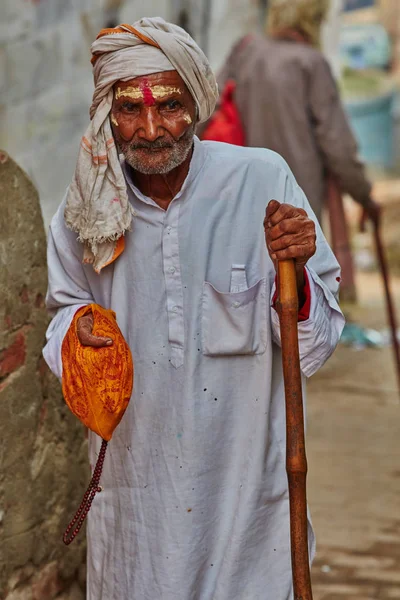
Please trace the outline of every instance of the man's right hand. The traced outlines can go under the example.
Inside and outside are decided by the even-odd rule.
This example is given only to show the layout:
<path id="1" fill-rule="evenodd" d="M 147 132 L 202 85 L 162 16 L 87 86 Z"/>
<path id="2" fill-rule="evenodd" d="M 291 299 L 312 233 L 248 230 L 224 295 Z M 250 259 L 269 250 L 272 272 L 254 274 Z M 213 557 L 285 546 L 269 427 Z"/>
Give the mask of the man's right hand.
<path id="1" fill-rule="evenodd" d="M 106 337 L 96 336 L 92 334 L 94 321 L 93 315 L 94 314 L 90 313 L 83 316 L 78 319 L 77 328 L 77 333 L 80 343 L 85 346 L 98 347 L 102 347 L 111 346 L 113 342 L 112 338 Z"/>

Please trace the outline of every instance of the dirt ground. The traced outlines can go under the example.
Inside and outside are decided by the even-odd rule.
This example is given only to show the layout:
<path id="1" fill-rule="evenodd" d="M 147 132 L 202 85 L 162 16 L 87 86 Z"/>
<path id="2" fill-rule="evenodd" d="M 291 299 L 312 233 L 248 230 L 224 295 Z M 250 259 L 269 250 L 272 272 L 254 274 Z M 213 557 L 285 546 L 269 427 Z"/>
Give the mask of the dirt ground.
<path id="1" fill-rule="evenodd" d="M 308 482 L 308 496 L 317 537 L 317 555 L 313 568 L 314 600 L 375 600 L 400 598 L 400 397 L 397 385 L 391 348 L 355 350 L 341 345 L 323 369 L 308 382 L 308 416 L 307 449 L 309 469 Z M 359 306 L 346 309 L 346 315 L 359 324 L 381 330 L 387 326 L 383 292 L 379 276 L 373 273 L 357 275 Z M 400 278 L 392 281 L 398 312 L 400 316 Z"/>

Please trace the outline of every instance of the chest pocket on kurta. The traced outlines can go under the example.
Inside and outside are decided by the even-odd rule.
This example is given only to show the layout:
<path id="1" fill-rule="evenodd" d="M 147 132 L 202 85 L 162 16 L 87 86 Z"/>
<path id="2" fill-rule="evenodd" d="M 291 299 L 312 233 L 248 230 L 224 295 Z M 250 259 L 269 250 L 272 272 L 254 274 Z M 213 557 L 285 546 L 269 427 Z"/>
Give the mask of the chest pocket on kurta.
<path id="1" fill-rule="evenodd" d="M 233 355 L 252 355 L 265 353 L 267 345 L 267 313 L 268 309 L 267 294 L 267 284 L 266 279 L 261 279 L 258 283 L 248 289 L 242 291 L 225 293 L 217 290 L 209 282 L 204 282 L 202 300 L 202 350 L 204 355 L 210 356 Z"/>

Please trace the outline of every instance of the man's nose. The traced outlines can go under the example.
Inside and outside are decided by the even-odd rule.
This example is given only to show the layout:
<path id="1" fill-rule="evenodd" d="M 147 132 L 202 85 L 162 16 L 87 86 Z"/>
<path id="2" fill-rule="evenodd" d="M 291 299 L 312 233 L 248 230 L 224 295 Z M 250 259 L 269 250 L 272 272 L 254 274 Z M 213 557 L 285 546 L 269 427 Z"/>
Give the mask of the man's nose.
<path id="1" fill-rule="evenodd" d="M 139 137 L 148 141 L 152 142 L 164 135 L 164 133 L 159 121 L 157 113 L 152 107 L 146 107 L 143 111 L 141 117 L 141 122 L 139 130 Z"/>

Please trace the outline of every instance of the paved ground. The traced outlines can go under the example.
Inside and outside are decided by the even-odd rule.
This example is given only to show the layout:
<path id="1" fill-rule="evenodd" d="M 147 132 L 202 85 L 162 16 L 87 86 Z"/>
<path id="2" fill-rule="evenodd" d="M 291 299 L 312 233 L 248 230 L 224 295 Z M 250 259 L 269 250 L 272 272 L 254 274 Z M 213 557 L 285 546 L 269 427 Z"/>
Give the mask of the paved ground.
<path id="1" fill-rule="evenodd" d="M 309 383 L 307 452 L 309 465 L 308 493 L 318 545 L 317 557 L 313 568 L 314 600 L 377 600 L 400 598 L 400 404 L 393 364 L 391 348 L 358 351 L 340 346 L 329 362 Z M 358 288 L 360 295 L 360 306 L 347 312 L 349 316 L 364 325 L 380 329 L 387 326 L 379 277 L 365 274 L 358 276 Z M 400 319 L 400 279 L 394 282 L 398 313 Z"/>

